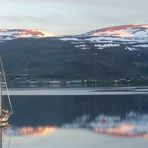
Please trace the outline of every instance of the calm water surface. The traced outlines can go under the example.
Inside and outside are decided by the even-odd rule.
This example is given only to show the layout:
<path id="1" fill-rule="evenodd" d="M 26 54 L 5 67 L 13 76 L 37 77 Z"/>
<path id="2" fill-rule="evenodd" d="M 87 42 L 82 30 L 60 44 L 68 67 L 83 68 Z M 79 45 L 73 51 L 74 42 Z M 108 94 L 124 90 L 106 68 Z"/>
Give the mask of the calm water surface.
<path id="1" fill-rule="evenodd" d="M 12 127 L 5 131 L 4 136 L 4 144 L 6 147 L 10 139 L 11 141 L 10 147 L 20 148 L 24 148 L 27 146 L 33 148 L 86 148 L 97 147 L 108 148 L 106 147 L 117 148 L 131 147 L 140 148 L 146 148 L 148 144 L 148 88 L 142 88 L 95 88 L 79 89 L 35 89 L 31 90 L 27 89 L 16 89 L 10 90 L 11 98 L 14 110 L 14 114 L 9 121 Z"/>

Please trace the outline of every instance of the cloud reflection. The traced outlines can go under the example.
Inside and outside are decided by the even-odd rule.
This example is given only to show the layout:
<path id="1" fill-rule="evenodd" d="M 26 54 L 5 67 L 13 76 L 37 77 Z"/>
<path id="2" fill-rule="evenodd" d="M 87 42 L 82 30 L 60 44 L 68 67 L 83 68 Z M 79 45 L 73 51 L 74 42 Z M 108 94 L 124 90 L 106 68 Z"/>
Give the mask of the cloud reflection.
<path id="1" fill-rule="evenodd" d="M 28 135 L 33 136 L 44 136 L 49 134 L 55 131 L 57 129 L 54 127 L 46 126 L 44 127 L 35 127 L 37 128 L 29 127 L 24 127 L 19 130 L 19 133 L 22 135 L 28 136 L 26 135 L 30 136 Z"/>
<path id="2" fill-rule="evenodd" d="M 144 138 L 148 139 L 148 115 L 146 114 L 140 115 L 136 113 L 132 112 L 128 113 L 127 112 L 126 118 L 122 118 L 117 116 L 108 116 L 102 115 L 96 116 L 95 120 L 91 120 L 88 115 L 83 115 L 83 116 L 78 118 L 70 124 L 65 124 L 64 127 L 71 128 L 87 128 L 97 133 L 106 135 L 111 136 L 129 137 L 134 138 Z"/>
<path id="3" fill-rule="evenodd" d="M 146 133 L 137 133 L 135 132 L 136 126 L 131 124 L 125 124 L 121 125 L 117 126 L 119 127 L 109 128 L 95 128 L 95 132 L 96 132 L 107 135 L 114 136 L 128 137 L 139 138 L 137 137 L 142 138 L 146 138 L 146 139 L 148 138 L 148 134 Z"/>
<path id="4" fill-rule="evenodd" d="M 18 136 L 16 135 L 27 136 L 35 136 L 33 137 L 41 136 L 45 136 L 51 133 L 52 133 L 58 129 L 56 127 L 48 126 L 43 126 L 35 127 L 27 126 L 29 127 L 15 128 L 7 130 L 5 134 L 11 135 L 10 134 L 14 135 Z"/>

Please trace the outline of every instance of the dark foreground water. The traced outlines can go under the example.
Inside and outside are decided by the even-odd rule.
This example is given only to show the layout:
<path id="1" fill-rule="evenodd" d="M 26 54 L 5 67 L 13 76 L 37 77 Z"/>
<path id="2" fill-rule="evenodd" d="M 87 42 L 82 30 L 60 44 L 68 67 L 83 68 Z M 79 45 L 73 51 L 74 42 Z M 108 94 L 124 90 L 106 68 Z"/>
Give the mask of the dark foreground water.
<path id="1" fill-rule="evenodd" d="M 10 122 L 14 127 L 31 126 L 41 126 L 48 125 L 57 126 L 61 126 L 64 124 L 71 123 L 77 119 L 86 116 L 87 120 L 95 120 L 99 115 L 103 115 L 107 117 L 118 117 L 122 119 L 126 119 L 130 114 L 134 116 L 138 115 L 141 116 L 148 113 L 148 96 L 146 95 L 127 95 L 125 96 L 119 95 L 115 96 L 114 95 L 110 96 L 12 96 L 11 98 L 14 110 L 14 114 L 11 119 Z"/>
<path id="2" fill-rule="evenodd" d="M 73 95 L 68 95 L 68 93 L 60 95 L 38 95 L 33 94 L 29 95 L 23 93 L 23 95 L 11 96 L 11 98 L 14 110 L 14 115 L 10 118 L 10 123 L 12 127 L 5 131 L 5 136 L 6 138 L 4 144 L 9 143 L 10 139 L 12 147 L 18 148 L 24 148 L 28 146 L 32 148 L 40 148 L 38 147 L 47 148 L 49 147 L 54 148 L 68 148 L 66 147 L 75 148 L 88 148 L 93 146 L 93 145 L 97 147 L 100 146 L 105 148 L 109 146 L 110 148 L 137 147 L 146 148 L 146 145 L 148 145 L 148 97 L 147 90 L 143 89 L 137 93 L 133 93 L 129 94 L 130 90 L 123 88 L 119 89 L 119 88 L 115 90 L 106 90 L 102 89 L 98 91 L 104 94 L 89 95 L 91 94 L 85 95 L 86 94 L 81 95 L 81 93 L 76 94 L 76 90 L 69 90 L 75 94 Z M 91 93 L 96 93 L 96 89 L 91 89 Z M 108 92 L 106 96 L 104 92 Z M 42 89 L 37 91 L 43 91 Z M 83 138 L 88 140 L 82 140 Z M 114 96 L 114 91 L 116 93 Z M 63 91 L 67 92 L 66 90 Z"/>

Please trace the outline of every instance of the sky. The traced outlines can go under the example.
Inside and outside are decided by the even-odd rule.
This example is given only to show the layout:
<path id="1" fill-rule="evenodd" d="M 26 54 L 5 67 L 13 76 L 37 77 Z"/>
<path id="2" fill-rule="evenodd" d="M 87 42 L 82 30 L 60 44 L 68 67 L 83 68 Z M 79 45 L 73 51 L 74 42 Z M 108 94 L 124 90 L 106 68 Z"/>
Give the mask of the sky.
<path id="1" fill-rule="evenodd" d="M 132 24 L 148 24 L 148 16 L 147 18 L 148 11 L 147 7 L 148 5 L 148 0 L 0 0 L 0 28 L 27 29 L 39 29 L 44 30 L 56 35 L 61 35 L 80 34 L 88 32 L 94 30 L 107 27 L 119 25 Z"/>

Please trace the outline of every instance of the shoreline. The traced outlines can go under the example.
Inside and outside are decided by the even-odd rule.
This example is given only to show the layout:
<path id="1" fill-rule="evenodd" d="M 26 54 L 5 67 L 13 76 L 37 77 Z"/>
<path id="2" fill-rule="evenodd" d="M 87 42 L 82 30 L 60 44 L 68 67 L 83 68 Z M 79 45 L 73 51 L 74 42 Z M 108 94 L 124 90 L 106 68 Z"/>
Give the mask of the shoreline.
<path id="1" fill-rule="evenodd" d="M 10 88 L 9 90 L 9 94 L 12 96 L 19 96 L 29 95 L 29 96 L 34 95 L 41 96 L 39 95 L 46 96 L 75 96 L 96 95 L 147 95 L 148 93 L 148 87 L 109 87 L 105 88 L 95 87 L 90 87 L 86 88 Z M 6 91 L 4 89 L 3 91 L 3 95 L 6 95 Z"/>

